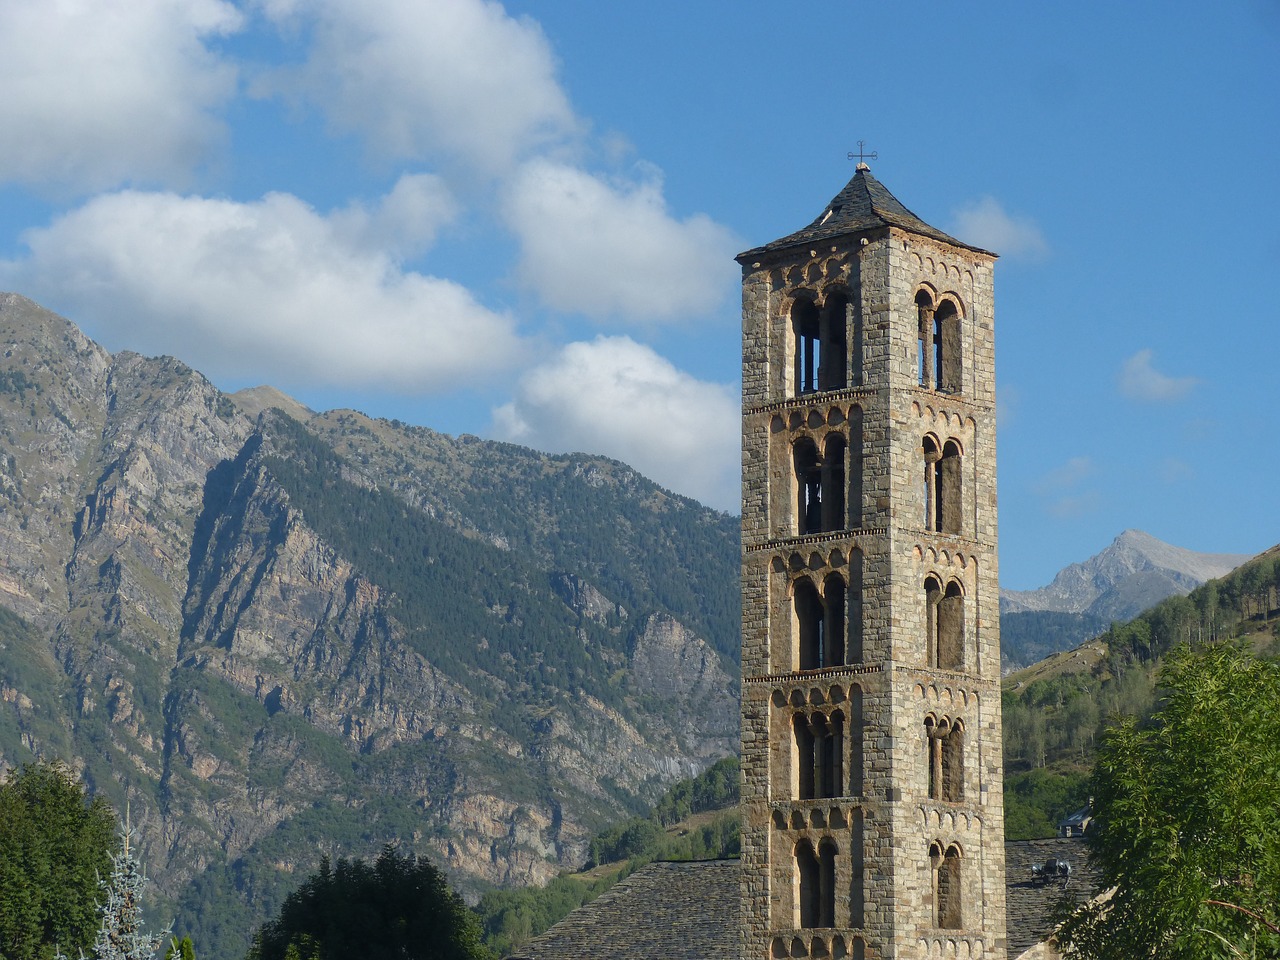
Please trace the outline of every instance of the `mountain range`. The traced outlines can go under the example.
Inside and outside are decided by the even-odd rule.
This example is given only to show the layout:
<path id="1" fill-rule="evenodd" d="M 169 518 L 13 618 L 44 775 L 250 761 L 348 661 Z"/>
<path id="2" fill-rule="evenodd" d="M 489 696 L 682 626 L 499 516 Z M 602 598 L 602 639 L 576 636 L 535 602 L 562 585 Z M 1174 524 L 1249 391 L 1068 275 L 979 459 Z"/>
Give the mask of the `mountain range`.
<path id="1" fill-rule="evenodd" d="M 1170 595 L 1185 595 L 1205 581 L 1223 576 L 1250 559 L 1252 555 L 1200 553 L 1167 544 L 1140 530 L 1126 530 L 1101 552 L 1087 560 L 1067 566 L 1045 587 L 1028 591 L 1000 590 L 1002 657 L 1006 670 L 1027 666 L 1054 653 L 1071 648 L 1106 629 L 1112 621 L 1127 621 Z"/>
<path id="2" fill-rule="evenodd" d="M 0 768 L 38 756 L 64 758 L 140 828 L 143 859 L 178 920 L 210 960 L 242 956 L 250 932 L 324 855 L 367 855 L 389 840 L 433 857 L 462 889 L 541 882 L 584 860 L 591 835 L 737 747 L 738 520 L 662 490 L 620 462 L 586 455 L 557 456 L 339 411 L 315 414 L 269 388 L 228 396 L 179 360 L 106 352 L 70 323 L 20 296 L 3 294 L 0 305 Z"/>

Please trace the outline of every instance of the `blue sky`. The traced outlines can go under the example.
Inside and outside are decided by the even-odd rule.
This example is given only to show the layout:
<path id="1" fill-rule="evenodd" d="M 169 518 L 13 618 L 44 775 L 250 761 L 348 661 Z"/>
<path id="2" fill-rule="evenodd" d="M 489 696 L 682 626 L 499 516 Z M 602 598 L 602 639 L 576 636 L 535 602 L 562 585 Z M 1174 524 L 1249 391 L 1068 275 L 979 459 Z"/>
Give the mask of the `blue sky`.
<path id="1" fill-rule="evenodd" d="M 178 355 L 228 390 L 270 382 L 315 408 L 349 407 L 438 429 L 618 457 L 666 485 L 722 509 L 736 510 L 739 299 L 734 254 L 807 224 L 854 173 L 846 154 L 865 139 L 876 177 L 927 222 L 1002 254 L 996 270 L 1002 583 L 1033 588 L 1131 526 L 1192 550 L 1253 553 L 1280 541 L 1276 386 L 1280 316 L 1280 94 L 1280 3 L 762 3 L 489 3 L 467 0 L 2 0 L 0 27 L 0 284 L 64 313 L 108 348 Z"/>

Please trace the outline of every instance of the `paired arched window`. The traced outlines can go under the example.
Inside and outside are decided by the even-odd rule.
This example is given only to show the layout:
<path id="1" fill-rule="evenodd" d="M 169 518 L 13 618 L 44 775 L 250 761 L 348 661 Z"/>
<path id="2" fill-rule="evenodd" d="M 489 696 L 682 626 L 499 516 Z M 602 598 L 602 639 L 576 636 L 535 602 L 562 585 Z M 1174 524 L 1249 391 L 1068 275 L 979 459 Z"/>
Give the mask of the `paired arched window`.
<path id="1" fill-rule="evenodd" d="M 931 799 L 949 802 L 961 802 L 964 798 L 964 732 L 963 723 L 957 720 L 939 719 L 931 715 L 924 720 L 928 791 L 928 795 Z"/>
<path id="2" fill-rule="evenodd" d="M 802 535 L 846 529 L 845 497 L 846 493 L 846 439 L 841 433 L 829 433 L 824 441 L 821 455 L 814 440 L 804 436 L 793 444 L 793 462 L 796 479 L 797 502 L 796 517 L 796 535 Z"/>
<path id="3" fill-rule="evenodd" d="M 809 714 L 796 714 L 793 719 L 797 781 L 796 786 L 796 797 L 801 800 L 834 798 L 844 795 L 844 742 L 845 720 L 843 713 L 837 710 L 829 716 L 820 712 Z"/>
<path id="4" fill-rule="evenodd" d="M 926 530 L 949 534 L 960 534 L 962 530 L 962 451 L 959 442 L 952 438 L 941 444 L 933 435 L 926 435 L 922 442 L 924 474 L 923 497 L 923 522 Z"/>
<path id="5" fill-rule="evenodd" d="M 850 301 L 845 294 L 837 292 L 829 295 L 821 310 L 814 301 L 806 298 L 797 299 L 793 305 L 791 315 L 795 348 L 794 395 L 800 395 L 822 391 L 842 389 L 848 385 L 848 340 Z"/>
<path id="6" fill-rule="evenodd" d="M 925 578 L 924 589 L 927 663 L 931 667 L 949 670 L 960 670 L 964 664 L 965 613 L 963 588 L 958 580 L 952 579 L 944 587 L 937 576 L 931 574 Z"/>
<path id="7" fill-rule="evenodd" d="M 816 854 L 810 841 L 802 840 L 796 845 L 799 926 L 803 928 L 835 927 L 835 859 L 838 851 L 835 842 L 830 839 L 822 839 Z"/>
<path id="8" fill-rule="evenodd" d="M 961 356 L 961 319 L 959 309 L 955 301 L 946 296 L 936 303 L 930 291 L 922 290 L 915 295 L 918 324 L 917 368 L 919 385 L 927 389 L 955 393 L 960 392 L 962 375 Z"/>
<path id="9" fill-rule="evenodd" d="M 848 587 L 843 577 L 837 573 L 830 573 L 822 582 L 821 593 L 813 580 L 803 576 L 794 584 L 792 598 L 798 647 L 799 670 L 807 670 L 845 664 L 846 606 L 849 595 Z M 861 629 L 859 624 L 857 646 L 861 647 Z M 859 588 L 858 597 L 859 617 L 861 612 L 861 597 Z"/>
<path id="10" fill-rule="evenodd" d="M 929 854 L 932 878 L 933 912 L 934 927 L 945 929 L 960 929 L 962 925 L 961 882 L 961 850 L 955 843 L 945 847 L 936 841 L 930 845 Z"/>

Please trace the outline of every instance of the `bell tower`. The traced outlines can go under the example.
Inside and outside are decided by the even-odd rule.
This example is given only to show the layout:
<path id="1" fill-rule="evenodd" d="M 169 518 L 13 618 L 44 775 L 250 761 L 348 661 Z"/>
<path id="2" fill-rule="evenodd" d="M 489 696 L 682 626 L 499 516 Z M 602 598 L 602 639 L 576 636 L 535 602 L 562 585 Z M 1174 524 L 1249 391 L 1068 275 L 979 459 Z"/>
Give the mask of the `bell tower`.
<path id="1" fill-rule="evenodd" d="M 999 648 L 992 253 L 954 239 L 909 212 L 860 162 L 853 178 L 807 228 L 737 256 L 743 272 L 742 836 L 744 955 L 749 960 L 793 958 L 1004 958 L 1006 954 Z"/>

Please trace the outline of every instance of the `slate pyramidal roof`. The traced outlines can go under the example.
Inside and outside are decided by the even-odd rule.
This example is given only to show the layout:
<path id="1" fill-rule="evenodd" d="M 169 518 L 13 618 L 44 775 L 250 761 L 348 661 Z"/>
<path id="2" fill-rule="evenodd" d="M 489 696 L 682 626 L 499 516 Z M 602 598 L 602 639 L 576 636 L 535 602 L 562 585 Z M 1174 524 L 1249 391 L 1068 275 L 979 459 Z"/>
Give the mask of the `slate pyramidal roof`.
<path id="1" fill-rule="evenodd" d="M 748 250 L 738 255 L 736 259 L 741 263 L 757 258 L 763 254 L 830 239 L 892 226 L 936 240 L 991 256 L 996 254 L 956 239 L 926 223 L 908 209 L 873 176 L 866 164 L 860 162 L 853 177 L 840 193 L 830 202 L 821 215 L 805 228 L 765 245 Z"/>

